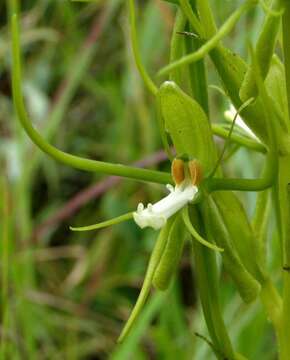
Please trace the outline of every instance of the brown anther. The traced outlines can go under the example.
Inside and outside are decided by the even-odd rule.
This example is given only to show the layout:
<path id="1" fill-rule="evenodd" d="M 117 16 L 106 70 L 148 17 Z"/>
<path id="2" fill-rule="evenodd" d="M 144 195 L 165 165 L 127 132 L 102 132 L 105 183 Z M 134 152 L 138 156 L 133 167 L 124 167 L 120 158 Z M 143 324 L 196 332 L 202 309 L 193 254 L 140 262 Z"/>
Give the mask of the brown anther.
<path id="1" fill-rule="evenodd" d="M 201 164 L 196 160 L 192 160 L 188 162 L 188 166 L 191 180 L 193 185 L 195 186 L 199 185 L 202 180 L 203 175 L 202 170 Z"/>
<path id="2" fill-rule="evenodd" d="M 184 181 L 185 177 L 184 165 L 184 161 L 180 159 L 174 159 L 172 163 L 171 170 L 172 176 L 176 184 L 177 185 L 181 184 Z"/>

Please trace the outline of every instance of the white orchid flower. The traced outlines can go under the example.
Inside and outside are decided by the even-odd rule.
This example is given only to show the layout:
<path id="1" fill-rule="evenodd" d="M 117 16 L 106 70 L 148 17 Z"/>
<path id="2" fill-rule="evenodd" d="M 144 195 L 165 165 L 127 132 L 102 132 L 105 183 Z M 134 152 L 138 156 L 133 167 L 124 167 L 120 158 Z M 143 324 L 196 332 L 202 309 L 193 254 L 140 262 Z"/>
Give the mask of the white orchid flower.
<path id="1" fill-rule="evenodd" d="M 167 187 L 170 193 L 164 198 L 153 205 L 149 203 L 146 208 L 142 202 L 138 204 L 137 211 L 132 214 L 135 221 L 141 228 L 150 227 L 157 230 L 163 227 L 169 218 L 180 210 L 193 200 L 198 192 L 198 185 L 202 177 L 202 174 L 200 164 L 195 160 L 188 162 L 186 168 L 182 159 L 175 159 L 172 164 L 172 175 L 176 184 L 175 187 L 168 184 Z"/>
<path id="2" fill-rule="evenodd" d="M 167 196 L 159 201 L 153 205 L 149 203 L 145 208 L 142 202 L 138 204 L 137 211 L 133 215 L 135 221 L 141 228 L 150 227 L 157 230 L 163 227 L 166 223 L 168 218 L 173 215 L 185 206 L 194 199 L 198 191 L 198 188 L 188 181 L 184 181 L 184 182 L 174 187 L 171 185 L 166 185 L 170 192 Z"/>
<path id="3" fill-rule="evenodd" d="M 192 160 L 184 162 L 182 159 L 174 159 L 172 163 L 172 176 L 175 182 L 175 187 L 169 184 L 166 186 L 169 191 L 168 195 L 154 204 L 149 203 L 146 208 L 141 202 L 137 207 L 137 211 L 128 213 L 107 221 L 83 227 L 70 227 L 71 230 L 76 231 L 87 231 L 99 229 L 128 220 L 133 218 L 136 223 L 140 228 L 151 227 L 156 230 L 160 229 L 164 227 L 168 219 L 195 199 L 196 195 L 198 192 L 198 186 L 202 179 L 202 169 L 200 163 L 196 160 Z"/>

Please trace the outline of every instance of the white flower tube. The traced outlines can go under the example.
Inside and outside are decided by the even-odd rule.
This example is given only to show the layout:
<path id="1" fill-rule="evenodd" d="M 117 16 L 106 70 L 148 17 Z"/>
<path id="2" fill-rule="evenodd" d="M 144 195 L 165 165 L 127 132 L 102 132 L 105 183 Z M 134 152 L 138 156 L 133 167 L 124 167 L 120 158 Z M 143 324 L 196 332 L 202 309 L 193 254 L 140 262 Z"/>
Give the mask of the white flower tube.
<path id="1" fill-rule="evenodd" d="M 239 114 L 236 119 L 236 120 L 235 124 L 245 131 L 248 135 L 258 141 L 260 141 L 256 135 L 253 132 L 245 123 L 240 116 Z M 234 106 L 231 103 L 230 108 L 230 109 L 224 112 L 225 117 L 232 122 L 236 114 L 236 110 Z"/>
<path id="2" fill-rule="evenodd" d="M 167 219 L 193 200 L 195 196 L 198 191 L 198 188 L 190 183 L 185 183 L 185 182 L 177 186 L 166 185 L 170 192 L 170 194 L 165 197 L 158 202 L 154 204 L 150 204 L 145 208 L 143 204 L 139 203 L 137 210 L 133 215 L 135 221 L 141 228 L 150 227 L 157 230 L 163 227 L 166 223 Z"/>

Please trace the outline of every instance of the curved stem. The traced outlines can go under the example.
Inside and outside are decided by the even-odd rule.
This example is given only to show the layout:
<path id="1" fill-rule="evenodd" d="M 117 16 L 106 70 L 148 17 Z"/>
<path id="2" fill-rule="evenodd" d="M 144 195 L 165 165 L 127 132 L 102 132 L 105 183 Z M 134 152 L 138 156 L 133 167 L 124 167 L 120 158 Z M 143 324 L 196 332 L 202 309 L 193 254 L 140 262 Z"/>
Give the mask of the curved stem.
<path id="1" fill-rule="evenodd" d="M 136 65 L 143 80 L 149 91 L 155 96 L 158 90 L 156 86 L 152 80 L 149 76 L 143 65 L 140 57 L 140 53 L 138 44 L 138 40 L 136 29 L 136 24 L 135 5 L 134 0 L 129 0 L 130 23 L 130 27 L 132 46 L 133 51 L 136 64 Z"/>
<path id="2" fill-rule="evenodd" d="M 229 18 L 220 28 L 216 34 L 195 52 L 191 54 L 187 55 L 176 61 L 166 66 L 158 72 L 159 77 L 160 76 L 167 74 L 173 70 L 177 68 L 199 60 L 209 53 L 213 49 L 218 45 L 219 41 L 227 35 L 232 29 L 238 21 L 244 12 L 248 11 L 252 6 L 257 3 L 253 1 L 248 1 L 235 11 Z M 189 22 L 191 19 L 186 12 Z M 193 27 L 195 26 L 191 23 Z"/>
<path id="3" fill-rule="evenodd" d="M 193 237 L 195 240 L 199 242 L 206 247 L 210 248 L 212 250 L 221 252 L 225 250 L 224 249 L 204 239 L 197 231 L 194 227 L 190 220 L 188 210 L 188 206 L 184 207 L 182 211 L 182 215 L 183 221 L 187 229 Z"/>
<path id="4" fill-rule="evenodd" d="M 89 231 L 96 230 L 111 226 L 126 221 L 130 220 L 133 218 L 133 214 L 134 213 L 130 212 L 106 221 L 99 223 L 91 225 L 80 227 L 74 227 L 70 226 L 70 230 L 72 231 L 79 232 Z"/>
<path id="5" fill-rule="evenodd" d="M 13 97 L 18 116 L 22 126 L 32 141 L 43 151 L 55 159 L 65 164 L 78 169 L 95 172 L 100 172 L 105 174 L 125 177 L 137 180 L 160 183 L 164 184 L 168 183 L 172 183 L 171 174 L 152 170 L 142 169 L 123 165 L 104 162 L 82 158 L 62 151 L 56 148 L 50 144 L 34 129 L 28 116 L 24 105 L 21 87 L 22 80 L 21 75 L 21 68 L 18 22 L 18 18 L 16 14 L 14 14 L 11 21 L 12 27 L 12 46 L 13 58 L 12 77 Z"/>
<path id="6" fill-rule="evenodd" d="M 230 143 L 232 134 L 235 126 L 236 120 L 241 111 L 249 105 L 249 104 L 255 99 L 251 98 L 241 105 L 241 107 L 237 110 L 232 122 L 228 135 L 228 136 L 225 140 L 225 142 L 222 150 L 220 155 L 214 168 L 209 176 L 211 178 L 213 177 L 219 167 L 221 163 L 225 153 Z"/>

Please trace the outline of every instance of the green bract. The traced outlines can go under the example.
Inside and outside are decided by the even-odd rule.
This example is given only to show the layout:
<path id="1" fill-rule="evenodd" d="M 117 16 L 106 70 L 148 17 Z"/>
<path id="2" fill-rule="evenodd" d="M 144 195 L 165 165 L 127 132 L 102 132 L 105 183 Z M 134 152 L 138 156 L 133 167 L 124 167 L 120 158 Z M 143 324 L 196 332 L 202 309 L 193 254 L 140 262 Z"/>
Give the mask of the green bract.
<path id="1" fill-rule="evenodd" d="M 208 120 L 203 110 L 198 103 L 184 92 L 172 81 L 167 81 L 161 85 L 158 94 L 158 104 L 160 107 L 160 111 L 165 129 L 168 133 L 175 147 L 177 155 L 181 155 L 185 154 L 191 158 L 195 158 L 199 160 L 202 165 L 205 174 L 209 173 L 213 168 L 216 160 L 215 150 L 210 127 Z"/>

